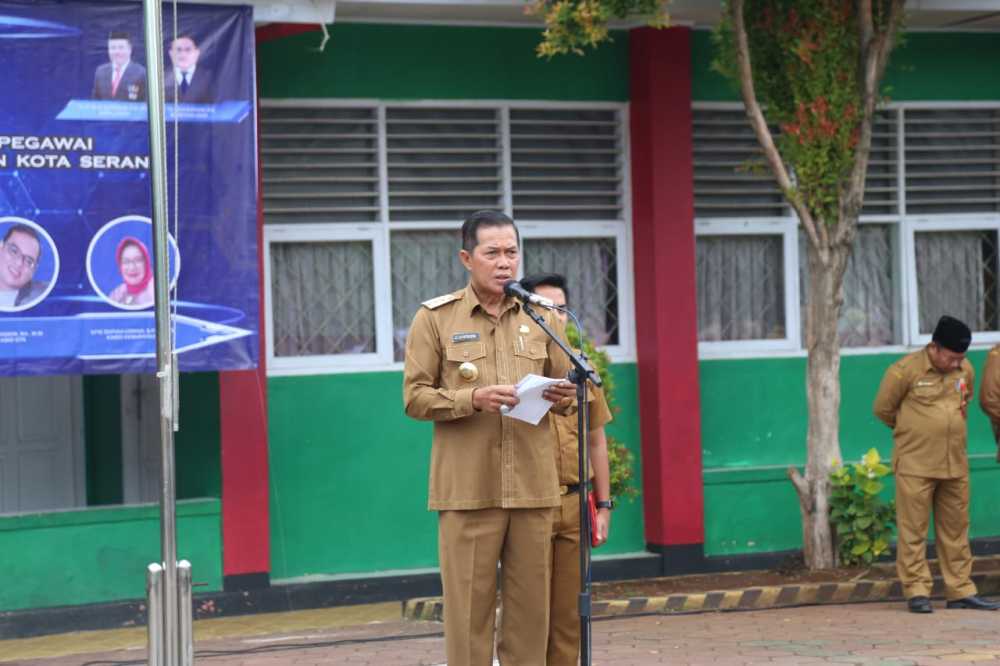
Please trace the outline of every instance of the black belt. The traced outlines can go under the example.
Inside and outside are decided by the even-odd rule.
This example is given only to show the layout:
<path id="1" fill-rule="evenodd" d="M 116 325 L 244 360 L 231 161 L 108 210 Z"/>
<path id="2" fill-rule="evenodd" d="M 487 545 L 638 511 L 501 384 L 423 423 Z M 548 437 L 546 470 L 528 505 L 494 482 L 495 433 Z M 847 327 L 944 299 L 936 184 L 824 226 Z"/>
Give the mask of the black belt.
<path id="1" fill-rule="evenodd" d="M 580 483 L 574 484 L 560 485 L 560 495 L 565 496 L 565 495 L 574 494 L 578 493 L 580 489 Z"/>

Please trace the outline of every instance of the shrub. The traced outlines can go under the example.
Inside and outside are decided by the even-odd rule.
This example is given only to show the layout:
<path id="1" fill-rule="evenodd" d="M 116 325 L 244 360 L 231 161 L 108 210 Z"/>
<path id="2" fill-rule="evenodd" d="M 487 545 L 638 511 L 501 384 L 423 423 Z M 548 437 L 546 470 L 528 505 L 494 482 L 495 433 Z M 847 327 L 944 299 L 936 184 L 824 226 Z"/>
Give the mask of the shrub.
<path id="1" fill-rule="evenodd" d="M 865 454 L 860 463 L 849 465 L 836 464 L 830 476 L 832 487 L 830 519 L 835 531 L 840 565 L 857 566 L 870 564 L 874 559 L 887 552 L 895 523 L 895 500 L 885 501 L 879 496 L 884 487 L 882 480 L 890 471 L 889 467 L 881 463 L 881 459 L 876 449 L 872 448 Z"/>
<path id="2" fill-rule="evenodd" d="M 625 498 L 631 501 L 640 494 L 635 486 L 633 480 L 633 454 L 624 444 L 611 436 L 607 436 L 611 496 L 620 499 Z M 582 346 L 583 352 L 602 380 L 602 389 L 612 414 L 617 414 L 619 410 L 615 402 L 615 385 L 609 369 L 610 360 L 606 352 L 597 348 L 588 340 L 584 340 Z M 581 336 L 575 326 L 569 325 L 567 329 L 567 338 L 574 348 L 581 349 Z"/>

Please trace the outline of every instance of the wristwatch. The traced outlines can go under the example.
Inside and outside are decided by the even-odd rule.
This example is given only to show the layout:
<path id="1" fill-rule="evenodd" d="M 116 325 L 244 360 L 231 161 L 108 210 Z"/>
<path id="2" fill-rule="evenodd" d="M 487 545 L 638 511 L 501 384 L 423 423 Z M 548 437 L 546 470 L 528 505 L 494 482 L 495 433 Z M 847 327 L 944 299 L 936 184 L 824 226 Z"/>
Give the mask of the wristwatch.
<path id="1" fill-rule="evenodd" d="M 614 499 L 609 499 L 607 500 L 597 500 L 595 503 L 595 507 L 598 509 L 603 509 L 614 510 Z"/>

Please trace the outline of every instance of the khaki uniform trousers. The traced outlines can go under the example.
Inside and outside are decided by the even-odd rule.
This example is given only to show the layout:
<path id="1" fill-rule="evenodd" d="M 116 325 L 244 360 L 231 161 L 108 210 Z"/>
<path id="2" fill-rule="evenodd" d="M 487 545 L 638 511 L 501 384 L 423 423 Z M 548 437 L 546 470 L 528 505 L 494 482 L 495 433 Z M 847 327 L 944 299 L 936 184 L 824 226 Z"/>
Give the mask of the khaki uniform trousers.
<path id="1" fill-rule="evenodd" d="M 971 580 L 972 558 L 968 539 L 969 517 L 969 478 L 939 479 L 897 474 L 895 478 L 898 538 L 896 566 L 906 599 L 931 595 L 933 581 L 926 557 L 926 546 L 930 515 L 933 508 L 937 552 L 948 601 L 977 594 L 976 586 Z"/>
<path id="2" fill-rule="evenodd" d="M 579 657 L 580 629 L 578 598 L 580 585 L 579 568 L 580 546 L 579 495 L 575 493 L 563 496 L 561 505 L 555 517 L 553 531 L 552 576 L 549 632 L 547 666 L 576 666 Z"/>
<path id="3" fill-rule="evenodd" d="M 544 666 L 549 622 L 548 594 L 550 578 L 553 508 L 523 509 L 478 509 L 439 511 L 439 558 L 444 596 L 444 616 L 447 662 L 449 666 L 492 666 L 497 588 L 497 563 L 501 561 L 500 584 L 503 617 L 497 639 L 497 653 L 502 666 Z"/>

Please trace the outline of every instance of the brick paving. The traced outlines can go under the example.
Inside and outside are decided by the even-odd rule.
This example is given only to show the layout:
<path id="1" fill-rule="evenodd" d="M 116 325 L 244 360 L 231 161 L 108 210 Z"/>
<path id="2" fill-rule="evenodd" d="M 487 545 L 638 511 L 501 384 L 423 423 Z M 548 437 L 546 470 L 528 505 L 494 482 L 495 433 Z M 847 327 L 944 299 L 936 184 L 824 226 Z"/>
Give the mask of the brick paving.
<path id="1" fill-rule="evenodd" d="M 942 602 L 936 600 L 937 612 L 931 615 L 908 614 L 901 603 L 878 603 L 790 608 L 744 612 L 618 617 L 594 622 L 594 665 L 700 664 L 825 663 L 896 666 L 971 662 L 1000 664 L 1000 612 L 945 610 Z M 197 663 L 213 666 L 292 666 L 409 664 L 436 665 L 444 663 L 444 650 L 440 623 L 392 621 L 331 629 L 284 632 L 277 629 L 271 635 L 199 641 Z M 20 661 L 22 666 L 122 666 L 143 663 L 144 649 Z"/>

